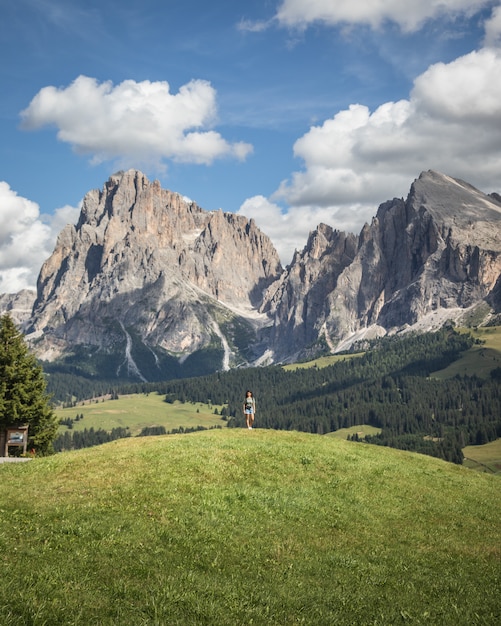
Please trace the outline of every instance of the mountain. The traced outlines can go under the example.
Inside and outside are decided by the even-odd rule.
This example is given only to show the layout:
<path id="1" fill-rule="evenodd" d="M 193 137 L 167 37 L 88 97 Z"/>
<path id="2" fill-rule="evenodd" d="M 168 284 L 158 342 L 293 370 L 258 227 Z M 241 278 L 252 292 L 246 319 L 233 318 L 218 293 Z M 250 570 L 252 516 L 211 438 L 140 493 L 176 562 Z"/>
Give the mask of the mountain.
<path id="1" fill-rule="evenodd" d="M 0 294 L 0 314 L 8 313 L 12 318 L 16 324 L 22 327 L 30 320 L 33 308 L 33 305 L 36 298 L 36 292 L 29 289 L 24 289 L 17 293 L 9 294 Z"/>
<path id="2" fill-rule="evenodd" d="M 31 295 L 1 296 L 0 309 L 14 311 L 38 357 L 63 370 L 109 378 L 157 379 L 191 375 L 243 365 L 292 360 L 347 349 L 355 342 L 387 334 L 438 329 L 448 320 L 464 324 L 484 324 L 501 312 L 501 196 L 485 194 L 463 181 L 432 171 L 424 172 L 413 182 L 407 199 L 397 198 L 381 204 L 371 224 L 365 224 L 358 236 L 319 224 L 285 270 L 269 238 L 245 217 L 220 211 L 208 212 L 178 194 L 162 189 L 158 181 L 150 182 L 141 172 L 131 170 L 112 175 L 101 190 L 92 190 L 85 196 L 79 222 L 62 230 L 53 253 L 41 268 L 33 310 L 28 314 Z"/>
<path id="3" fill-rule="evenodd" d="M 256 332 L 267 320 L 266 316 L 257 314 L 263 292 L 282 272 L 279 257 L 269 238 L 259 230 L 253 220 L 222 211 L 208 212 L 177 194 L 162 189 L 158 181 L 150 182 L 141 172 L 131 170 L 111 176 L 102 191 L 92 190 L 85 197 L 77 226 L 66 226 L 59 236 L 54 252 L 41 268 L 28 336 L 42 360 L 64 359 L 69 363 L 87 361 L 90 369 L 111 376 L 151 379 L 175 374 L 187 358 L 197 356 L 199 362 L 209 359 L 204 368 L 229 367 L 260 355 Z"/>
<path id="4" fill-rule="evenodd" d="M 357 238 L 321 225 L 312 233 L 302 253 L 298 253 L 278 281 L 268 288 L 262 307 L 274 320 L 271 342 L 277 358 L 290 358 L 293 346 L 296 355 L 314 353 L 321 349 L 339 350 L 347 347 L 357 339 L 379 336 L 408 329 L 429 330 L 439 328 L 447 319 L 466 324 L 471 318 L 481 322 L 500 309 L 501 275 L 501 203 L 498 195 L 487 196 L 463 181 L 432 171 L 422 173 L 413 184 L 406 200 L 396 199 L 381 204 L 371 224 L 366 224 Z"/>

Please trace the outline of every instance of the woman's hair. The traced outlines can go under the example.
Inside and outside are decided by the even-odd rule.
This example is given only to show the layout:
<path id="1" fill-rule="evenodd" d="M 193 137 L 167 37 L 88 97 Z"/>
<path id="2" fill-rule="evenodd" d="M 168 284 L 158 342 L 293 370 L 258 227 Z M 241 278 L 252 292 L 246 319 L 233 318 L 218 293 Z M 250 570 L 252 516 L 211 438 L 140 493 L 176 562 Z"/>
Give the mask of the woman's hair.
<path id="1" fill-rule="evenodd" d="M 252 392 L 253 391 L 247 390 L 245 395 L 247 396 L 247 394 L 251 393 L 249 394 L 253 395 Z"/>

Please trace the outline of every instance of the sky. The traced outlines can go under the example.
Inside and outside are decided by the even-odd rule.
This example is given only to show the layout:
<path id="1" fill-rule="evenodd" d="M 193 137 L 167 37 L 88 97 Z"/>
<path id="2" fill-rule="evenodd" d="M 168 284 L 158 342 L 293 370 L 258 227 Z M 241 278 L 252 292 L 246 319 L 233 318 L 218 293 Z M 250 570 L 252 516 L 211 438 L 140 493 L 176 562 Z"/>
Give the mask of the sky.
<path id="1" fill-rule="evenodd" d="M 133 0 L 0 0 L 0 294 L 34 287 L 43 262 L 50 256 L 59 233 L 66 223 L 76 223 L 83 198 L 91 189 L 102 189 L 108 177 L 119 170 L 136 168 L 209 211 L 220 209 L 251 217 L 273 242 L 285 267 L 320 222 L 357 235 L 385 200 L 406 196 L 412 183 L 422 171 L 433 169 L 468 182 L 486 193 L 501 192 L 501 0 L 211 0 Z"/>

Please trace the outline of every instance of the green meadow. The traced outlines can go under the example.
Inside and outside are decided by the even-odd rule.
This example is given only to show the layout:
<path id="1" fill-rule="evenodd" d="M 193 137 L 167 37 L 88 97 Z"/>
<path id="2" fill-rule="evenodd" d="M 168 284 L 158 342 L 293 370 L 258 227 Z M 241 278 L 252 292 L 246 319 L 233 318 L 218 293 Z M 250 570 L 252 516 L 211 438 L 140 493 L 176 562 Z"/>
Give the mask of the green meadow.
<path id="1" fill-rule="evenodd" d="M 464 376 L 470 376 L 475 375 L 485 378 L 489 377 L 492 370 L 501 367 L 501 326 L 494 327 L 485 327 L 465 330 L 480 342 L 474 345 L 462 355 L 462 357 L 443 370 L 433 373 L 433 378 L 443 379 L 452 378 L 457 375 Z"/>
<path id="2" fill-rule="evenodd" d="M 310 361 L 288 364 L 283 366 L 284 369 L 290 371 L 294 371 L 298 369 L 305 369 L 313 367 L 321 368 L 326 367 L 345 360 L 362 356 L 365 353 L 362 352 L 358 353 L 350 354 L 328 355 L 322 356 Z"/>
<path id="3" fill-rule="evenodd" d="M 2 563 L 0 582 L 0 622 L 2 626 L 259 625 L 265 626 L 298 624 L 348 626 L 414 624 L 469 626 L 501 624 L 501 503 L 498 477 L 473 471 L 426 456 L 299 432 L 237 429 L 220 429 L 181 435 L 122 439 L 103 445 L 25 462 L 0 464 L 0 551 Z"/>
<path id="4" fill-rule="evenodd" d="M 463 449 L 463 453 L 465 458 L 464 466 L 477 470 L 487 472 L 494 474 L 501 474 L 501 438 L 494 441 L 483 445 L 475 446 L 468 446 Z"/>
<path id="5" fill-rule="evenodd" d="M 226 422 L 222 420 L 220 415 L 213 412 L 216 408 L 219 414 L 222 407 L 210 404 L 196 403 L 166 403 L 164 394 L 151 393 L 147 394 L 136 394 L 120 396 L 117 400 L 89 400 L 73 408 L 56 409 L 56 414 L 59 419 L 74 419 L 79 414 L 85 417 L 73 423 L 73 430 L 82 430 L 86 428 L 102 429 L 108 431 L 118 427 L 129 428 L 132 435 L 136 435 L 146 426 L 164 426 L 167 432 L 180 427 L 187 428 L 201 426 L 208 428 L 216 426 L 225 426 Z M 59 434 L 67 430 L 67 426 L 60 426 Z"/>
<path id="6" fill-rule="evenodd" d="M 348 436 L 352 436 L 356 434 L 362 439 L 369 435 L 375 435 L 380 433 L 382 429 L 373 426 L 364 424 L 365 425 L 358 425 L 347 428 L 341 428 L 331 433 L 327 433 L 326 436 L 330 436 L 342 439 L 347 439 Z"/>

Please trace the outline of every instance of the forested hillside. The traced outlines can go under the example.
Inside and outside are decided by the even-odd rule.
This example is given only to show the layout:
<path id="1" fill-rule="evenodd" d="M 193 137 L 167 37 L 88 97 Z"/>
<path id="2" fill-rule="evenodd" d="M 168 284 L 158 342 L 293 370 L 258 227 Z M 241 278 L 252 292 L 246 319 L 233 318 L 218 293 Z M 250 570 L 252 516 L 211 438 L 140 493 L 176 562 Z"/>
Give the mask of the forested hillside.
<path id="1" fill-rule="evenodd" d="M 321 434 L 356 425 L 368 424 L 381 429 L 381 434 L 365 438 L 366 442 L 422 452 L 458 463 L 462 462 L 462 449 L 465 445 L 486 443 L 501 436 L 501 399 L 500 368 L 493 371 L 488 379 L 466 376 L 443 380 L 434 379 L 431 374 L 446 367 L 472 346 L 474 339 L 451 328 L 445 328 L 435 333 L 410 335 L 404 338 L 386 338 L 373 342 L 362 356 L 342 361 L 324 368 L 312 367 L 289 371 L 279 366 L 234 370 L 201 377 L 157 383 L 144 383 L 122 386 L 119 393 L 158 391 L 165 394 L 167 402 L 179 401 L 208 402 L 223 405 L 229 428 L 243 426 L 241 406 L 246 389 L 252 389 L 257 400 L 257 427 L 302 431 Z M 106 383 L 99 385 L 105 391 Z"/>
<path id="2" fill-rule="evenodd" d="M 321 369 L 315 367 L 288 372 L 280 367 L 234 371 L 190 380 L 172 381 L 164 386 L 168 402 L 175 399 L 223 403 L 228 405 L 229 426 L 242 427 L 241 402 L 246 388 L 252 389 L 257 399 L 257 425 L 261 427 L 302 431 L 322 434 L 359 424 L 368 424 L 382 429 L 381 434 L 367 438 L 367 442 L 422 452 L 458 463 L 462 462 L 461 448 L 469 444 L 482 444 L 501 436 L 501 387 L 496 370 L 488 380 L 473 377 L 459 377 L 442 381 L 431 378 L 430 374 L 447 366 L 472 345 L 473 338 L 450 329 L 444 329 L 436 333 L 378 340 L 361 358 L 346 360 Z"/>

